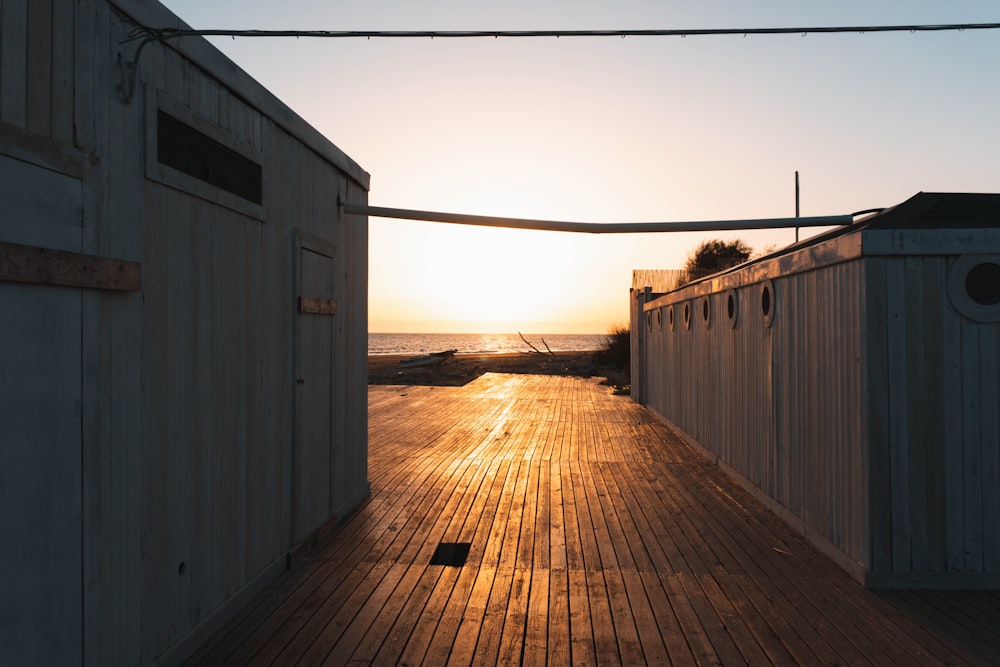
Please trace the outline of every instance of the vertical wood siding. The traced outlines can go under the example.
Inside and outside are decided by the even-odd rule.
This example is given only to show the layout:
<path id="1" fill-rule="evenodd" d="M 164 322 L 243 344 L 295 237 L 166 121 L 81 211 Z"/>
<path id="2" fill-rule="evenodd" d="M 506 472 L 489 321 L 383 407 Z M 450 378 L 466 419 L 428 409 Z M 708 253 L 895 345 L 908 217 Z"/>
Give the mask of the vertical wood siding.
<path id="1" fill-rule="evenodd" d="M 862 379 L 863 266 L 860 259 L 773 279 L 771 327 L 766 326 L 761 304 L 761 282 L 735 287 L 738 306 L 736 326 L 730 326 L 725 291 L 702 294 L 692 287 L 659 300 L 663 330 L 657 328 L 655 310 L 647 357 L 648 405 L 690 435 L 698 443 L 804 522 L 807 527 L 859 563 L 867 562 L 868 537 L 863 417 L 865 412 Z M 673 332 L 667 321 L 671 302 L 676 316 Z M 684 307 L 691 308 L 690 327 L 684 325 Z M 710 311 L 707 324 L 703 315 L 706 300 Z"/>
<path id="2" fill-rule="evenodd" d="M 84 404 L 84 354 L 81 338 L 82 289 L 0 281 L 0 459 L 0 597 L 4 608 L 0 631 L 0 662 L 7 664 L 70 664 L 78 658 L 82 644 L 83 602 L 81 592 L 83 561 L 80 548 L 83 535 L 81 408 Z M 0 240 L 80 252 L 81 240 L 79 210 L 82 200 L 81 180 L 0 155 Z"/>
<path id="3" fill-rule="evenodd" d="M 997 323 L 977 323 L 962 316 L 952 305 L 945 286 L 952 257 L 942 256 L 871 257 L 868 281 L 870 331 L 869 339 L 871 412 L 870 431 L 872 469 L 871 490 L 873 526 L 872 570 L 876 573 L 1000 573 L 1000 417 L 997 379 L 1000 375 L 1000 343 Z"/>
<path id="4" fill-rule="evenodd" d="M 804 530 L 834 548 L 871 585 L 993 585 L 1000 573 L 1000 416 L 1000 325 L 969 320 L 954 306 L 948 278 L 959 257 L 939 251 L 935 229 L 924 240 L 914 231 L 907 248 L 892 248 L 873 236 L 877 254 L 857 254 L 842 261 L 773 277 L 775 313 L 770 327 L 765 326 L 760 299 L 763 270 L 753 267 L 717 283 L 733 285 L 739 300 L 738 322 L 732 329 L 725 320 L 725 292 L 703 282 L 655 300 L 640 359 L 647 404 L 790 513 Z M 996 247 L 997 237 L 982 230 L 968 246 L 973 253 Z M 707 327 L 697 318 L 706 298 L 713 315 Z M 694 309 L 690 328 L 684 326 L 684 308 Z M 674 331 L 667 325 L 670 308 L 676 313 Z M 658 312 L 664 323 L 662 332 L 656 325 Z M 947 252 L 961 252 L 956 241 Z"/>
<path id="5" fill-rule="evenodd" d="M 63 0 L 4 0 L 0 5 L 0 25 L 3 29 L 3 39 L 0 43 L 0 121 L 30 134 L 68 144 L 73 143 L 73 64 L 75 45 L 74 3 Z"/>
<path id="6" fill-rule="evenodd" d="M 147 384 L 163 392 L 145 405 L 147 449 L 146 475 L 154 490 L 146 496 L 149 518 L 143 525 L 152 564 L 145 572 L 145 650 L 160 656 L 269 565 L 283 557 L 291 544 L 357 504 L 367 494 L 364 413 L 356 398 L 366 393 L 365 369 L 347 361 L 347 350 L 356 355 L 367 324 L 357 304 L 367 299 L 367 282 L 352 272 L 366 268 L 355 259 L 366 254 L 367 234 L 349 229 L 337 206 L 338 195 L 347 201 L 347 177 L 194 65 L 155 45 L 147 53 L 151 82 L 177 82 L 161 89 L 192 112 L 251 146 L 263 156 L 264 221 L 148 179 L 143 182 L 142 220 L 145 231 L 146 282 Z M 299 359 L 304 365 L 330 364 L 333 373 L 325 411 L 295 412 L 295 354 L 306 354 L 310 348 L 296 349 L 297 234 L 304 234 L 335 248 L 330 266 L 334 300 L 345 307 L 328 321 L 329 344 L 318 348 L 333 359 Z M 296 413 L 330 421 L 330 428 L 317 432 L 324 436 L 329 473 L 311 476 L 309 486 L 293 492 L 296 477 L 290 452 L 297 434 Z M 312 513 L 292 531 L 293 498 L 306 491 Z M 357 187 L 349 195 L 364 197 Z"/>
<path id="7" fill-rule="evenodd" d="M 120 100 L 118 53 L 134 25 L 108 0 L 0 0 L 0 150 L 12 157 L 80 180 L 82 214 L 71 216 L 80 241 L 75 251 L 141 262 L 143 292 L 114 295 L 84 292 L 77 327 L 82 351 L 76 372 L 81 375 L 83 524 L 83 662 L 87 664 L 147 664 L 163 657 L 234 609 L 227 606 L 280 568 L 292 546 L 293 449 L 296 430 L 297 239 L 304 235 L 335 249 L 330 276 L 338 312 L 330 318 L 329 473 L 321 490 L 323 511 L 303 531 L 307 535 L 352 510 L 367 494 L 367 225 L 364 218 L 342 216 L 337 200 L 366 202 L 367 176 L 361 170 L 262 91 L 238 90 L 170 47 L 152 43 L 143 50 L 135 99 L 128 105 Z M 251 149 L 263 170 L 264 202 L 252 213 L 148 176 L 148 157 L 155 148 L 155 126 L 148 121 L 161 96 L 221 135 Z M 121 0 L 128 11 L 169 18 L 156 4 Z M 226 78 L 239 73 L 229 65 L 215 68 Z M 0 241 L 16 241 L 13 231 Z"/>

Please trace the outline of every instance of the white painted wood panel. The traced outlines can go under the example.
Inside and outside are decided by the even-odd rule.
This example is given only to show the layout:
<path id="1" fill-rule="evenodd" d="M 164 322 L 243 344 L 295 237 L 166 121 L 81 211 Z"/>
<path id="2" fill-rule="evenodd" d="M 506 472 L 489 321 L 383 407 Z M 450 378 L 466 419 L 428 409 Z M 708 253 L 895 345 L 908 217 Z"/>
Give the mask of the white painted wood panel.
<path id="1" fill-rule="evenodd" d="M 738 312 L 735 326 L 729 325 L 724 292 L 706 292 L 702 284 L 659 298 L 652 306 L 666 313 L 672 304 L 675 312 L 675 329 L 668 328 L 668 315 L 662 315 L 664 330 L 651 335 L 648 404 L 763 492 L 802 519 L 806 526 L 858 562 L 867 561 L 867 518 L 857 509 L 866 502 L 865 480 L 859 475 L 864 456 L 860 403 L 854 398 L 861 395 L 862 348 L 859 323 L 863 316 L 862 265 L 858 259 L 776 278 L 770 285 L 772 316 L 765 318 L 761 301 L 762 283 L 740 284 L 738 275 L 733 275 Z M 707 298 L 711 310 L 710 324 L 705 326 L 702 309 Z M 691 327 L 684 326 L 684 307 L 691 308 Z"/>
<path id="2" fill-rule="evenodd" d="M 0 613 L 0 657 L 11 664 L 69 664 L 78 661 L 83 647 L 83 613 L 82 514 L 83 510 L 81 418 L 85 407 L 82 401 L 81 296 L 79 289 L 0 282 L 0 413 L 4 424 L 0 432 L 0 523 L 4 528 L 4 539 L 0 541 L 0 590 L 4 601 Z M 81 181 L 0 156 L 0 239 L 77 251 L 80 247 L 79 208 L 81 204 Z"/>
<path id="3" fill-rule="evenodd" d="M 300 312 L 297 324 L 298 328 L 296 409 L 297 433 L 294 452 L 293 543 L 302 540 L 329 518 L 332 507 L 332 478 L 336 463 L 333 431 L 334 405 L 334 317 Z M 301 296 L 331 300 L 334 295 L 334 258 L 315 251 L 304 245 L 300 252 Z"/>
<path id="4" fill-rule="evenodd" d="M 5 0 L 0 7 L 0 24 L 3 30 L 3 38 L 0 42 L 0 120 L 22 129 L 26 129 L 27 102 L 28 0 Z"/>
<path id="5" fill-rule="evenodd" d="M 856 235 L 871 241 L 872 254 L 857 255 L 861 243 L 845 240 L 823 242 L 845 250 L 837 261 L 826 251 L 765 261 L 761 264 L 793 272 L 773 274 L 775 314 L 769 328 L 761 321 L 759 289 L 752 281 L 762 270 L 739 271 L 667 294 L 647 305 L 642 317 L 684 309 L 707 298 L 718 311 L 723 288 L 734 289 L 742 307 L 731 338 L 714 328 L 684 327 L 682 317 L 673 331 L 649 329 L 643 365 L 648 404 L 771 501 L 820 546 L 859 578 L 874 586 L 995 586 L 1000 576 L 1000 429 L 1000 326 L 977 309 L 976 321 L 967 317 L 969 297 L 953 292 L 968 289 L 964 277 L 951 274 L 978 261 L 995 263 L 991 245 L 998 231 L 990 228 L 964 229 L 962 218 L 944 220 L 942 228 L 866 231 Z M 958 195 L 953 210 L 973 210 L 978 226 L 989 217 L 968 207 L 992 205 Z M 821 259 L 808 271 L 807 259 Z"/>
<path id="6" fill-rule="evenodd" d="M 133 55 L 121 42 L 133 27 L 123 13 L 161 25 L 169 13 L 155 3 L 126 0 L 4 0 L 0 6 L 0 132 L 0 181 L 12 185 L 0 214 L 0 240 L 131 260 L 142 264 L 142 294 L 108 295 L 76 290 L 72 312 L 48 288 L 0 285 L 6 304 L 17 310 L 28 303 L 75 322 L 59 330 L 77 346 L 69 372 L 76 368 L 76 455 L 76 503 L 61 504 L 76 514 L 76 563 L 69 567 L 81 605 L 75 627 L 86 664 L 140 664 L 183 656 L 184 646 L 215 628 L 281 569 L 292 542 L 293 452 L 296 424 L 296 238 L 303 233 L 323 247 L 336 247 L 329 269 L 339 313 L 329 324 L 329 391 L 309 426 L 332 422 L 319 455 L 328 459 L 324 484 L 298 493 L 323 509 L 312 516 L 314 527 L 326 526 L 356 506 L 368 494 L 366 428 L 367 226 L 364 218 L 342 218 L 336 201 L 366 201 L 367 174 L 202 40 L 186 40 L 180 51 L 153 43 L 143 51 L 135 99 L 126 105 L 118 94 L 118 53 Z M 229 136 L 261 163 L 266 184 L 263 204 L 243 211 L 207 186 L 194 193 L 178 184 L 147 179 L 148 157 L 155 159 L 155 127 L 147 122 L 162 96 L 183 107 L 187 119 L 212 136 Z M 9 350 L 26 350 L 27 333 L 18 331 Z M 51 214 L 45 226 L 33 221 L 41 213 Z M 207 59 L 194 63 L 181 53 Z"/>
<path id="7" fill-rule="evenodd" d="M 3 211 L 0 215 L 0 239 L 9 242 L 73 252 L 81 252 L 82 193 L 80 180 L 51 170 L 38 167 L 23 161 L 0 155 L 0 182 L 4 188 Z"/>

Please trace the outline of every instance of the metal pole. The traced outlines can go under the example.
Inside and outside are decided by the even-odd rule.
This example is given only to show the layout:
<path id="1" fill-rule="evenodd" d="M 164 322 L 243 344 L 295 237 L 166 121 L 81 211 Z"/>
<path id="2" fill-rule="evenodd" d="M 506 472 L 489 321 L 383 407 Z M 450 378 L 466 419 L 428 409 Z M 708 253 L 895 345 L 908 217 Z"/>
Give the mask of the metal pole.
<path id="1" fill-rule="evenodd" d="M 795 174 L 795 219 L 800 219 L 800 198 L 799 177 L 799 173 L 796 169 Z M 795 242 L 798 243 L 799 239 L 799 226 L 796 226 L 795 231 Z"/>
<path id="2" fill-rule="evenodd" d="M 597 234 L 608 233 L 645 233 L 699 231 L 715 231 L 784 228 L 796 226 L 811 226 L 815 227 L 848 225 L 854 221 L 851 214 L 800 218 L 781 218 L 679 222 L 658 222 L 592 223 L 513 218 L 401 209 L 346 203 L 341 202 L 342 211 L 348 215 L 355 215 L 493 227 Z"/>

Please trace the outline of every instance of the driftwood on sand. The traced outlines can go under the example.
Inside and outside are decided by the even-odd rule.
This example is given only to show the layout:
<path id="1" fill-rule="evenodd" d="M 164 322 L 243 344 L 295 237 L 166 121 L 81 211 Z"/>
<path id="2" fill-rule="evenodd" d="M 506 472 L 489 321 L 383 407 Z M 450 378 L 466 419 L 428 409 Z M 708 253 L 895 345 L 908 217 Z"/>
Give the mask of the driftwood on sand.
<path id="1" fill-rule="evenodd" d="M 523 341 L 537 354 L 545 354 L 534 345 L 526 339 L 522 333 L 518 331 L 518 334 Z M 541 342 L 545 347 L 549 356 L 554 356 L 554 352 L 550 349 L 543 337 Z"/>

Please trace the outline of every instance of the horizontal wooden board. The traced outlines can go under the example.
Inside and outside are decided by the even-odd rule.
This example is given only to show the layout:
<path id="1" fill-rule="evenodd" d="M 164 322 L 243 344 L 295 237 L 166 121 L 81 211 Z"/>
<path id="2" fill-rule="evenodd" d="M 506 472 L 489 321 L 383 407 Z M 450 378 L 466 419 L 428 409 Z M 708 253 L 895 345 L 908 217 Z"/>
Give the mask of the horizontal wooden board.
<path id="1" fill-rule="evenodd" d="M 308 314 L 329 315 L 336 315 L 337 311 L 337 304 L 335 300 L 300 296 L 298 302 L 298 309 L 300 313 Z"/>
<path id="2" fill-rule="evenodd" d="M 4 242 L 0 242 L 0 280 L 14 282 L 107 290 L 137 291 L 141 289 L 141 265 L 137 262 L 95 256 Z"/>

